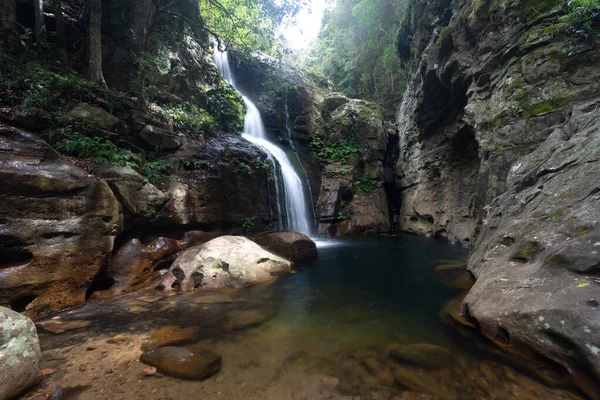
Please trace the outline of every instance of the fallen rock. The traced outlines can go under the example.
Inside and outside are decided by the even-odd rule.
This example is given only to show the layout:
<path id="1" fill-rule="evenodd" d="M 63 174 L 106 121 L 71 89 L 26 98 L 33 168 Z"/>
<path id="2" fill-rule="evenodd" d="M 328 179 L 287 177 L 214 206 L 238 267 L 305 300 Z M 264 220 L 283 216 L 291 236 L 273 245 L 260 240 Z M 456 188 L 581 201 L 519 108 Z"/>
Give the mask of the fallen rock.
<path id="1" fill-rule="evenodd" d="M 116 197 L 123 206 L 126 227 L 141 222 L 148 222 L 155 217 L 160 209 L 166 204 L 169 199 L 167 195 L 158 189 L 145 178 L 137 172 L 130 168 L 124 167 L 102 167 L 93 171 L 106 180 Z"/>
<path id="2" fill-rule="evenodd" d="M 6 399 L 15 397 L 27 389 L 41 381 L 42 375 L 40 368 L 41 354 L 38 337 L 35 326 L 29 318 L 0 306 L 0 399 Z"/>
<path id="3" fill-rule="evenodd" d="M 255 236 L 253 240 L 267 250 L 280 256 L 295 262 L 312 258 L 316 258 L 318 254 L 317 248 L 315 242 L 305 235 L 291 230 L 285 230 L 283 231 L 274 231 L 261 233 Z"/>
<path id="4" fill-rule="evenodd" d="M 13 309 L 33 318 L 37 318 L 59 310 L 83 304 L 87 289 L 98 272 L 109 260 L 116 236 L 122 227 L 121 206 L 106 183 L 96 180 L 84 170 L 73 165 L 38 137 L 27 132 L 0 126 L 0 180 L 2 184 L 2 193 L 0 197 L 0 268 L 2 275 L 0 282 L 0 304 L 8 304 Z"/>
<path id="5" fill-rule="evenodd" d="M 61 320 L 51 320 L 47 321 L 39 321 L 35 323 L 36 327 L 55 334 L 60 334 L 70 330 L 79 329 L 87 327 L 92 323 L 91 321 L 83 320 L 59 321 Z"/>
<path id="6" fill-rule="evenodd" d="M 202 349 L 196 349 L 181 347 L 168 346 L 143 353 L 140 359 L 142 362 L 155 367 L 161 372 L 167 375 L 183 379 L 200 380 L 206 379 L 216 374 L 220 371 L 222 361 L 220 356 L 208 350 Z"/>
<path id="7" fill-rule="evenodd" d="M 413 344 L 396 346 L 389 350 L 389 355 L 399 362 L 412 364 L 425 367 L 434 368 L 445 366 L 453 363 L 454 357 L 451 352 L 444 348 L 436 345 L 422 343 L 424 344 Z"/>
<path id="8" fill-rule="evenodd" d="M 121 120 L 115 116 L 101 108 L 85 103 L 81 103 L 70 112 L 71 117 L 77 120 L 88 123 L 92 122 L 95 127 L 102 130 L 118 132 L 125 135 L 129 133 L 130 128 L 126 122 Z"/>
<path id="9" fill-rule="evenodd" d="M 180 253 L 167 274 L 157 287 L 168 290 L 172 288 L 182 290 L 192 290 L 196 288 L 214 289 L 219 288 L 241 288 L 271 281 L 277 276 L 290 274 L 293 263 L 269 252 L 245 237 L 231 236 L 222 236 L 199 246 L 192 247 Z"/>
<path id="10" fill-rule="evenodd" d="M 153 148 L 158 148 L 162 150 L 177 150 L 181 145 L 181 144 L 176 137 L 173 132 L 166 129 L 160 128 L 151 125 L 147 125 L 137 134 L 145 143 Z"/>

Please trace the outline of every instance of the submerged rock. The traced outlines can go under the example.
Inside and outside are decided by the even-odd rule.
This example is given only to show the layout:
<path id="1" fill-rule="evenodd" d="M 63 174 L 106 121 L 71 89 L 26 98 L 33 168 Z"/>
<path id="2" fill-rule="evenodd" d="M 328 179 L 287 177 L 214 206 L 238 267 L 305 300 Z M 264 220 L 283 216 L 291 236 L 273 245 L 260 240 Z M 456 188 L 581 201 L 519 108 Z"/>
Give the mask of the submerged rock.
<path id="1" fill-rule="evenodd" d="M 466 263 L 460 263 L 456 264 L 442 264 L 436 267 L 434 275 L 436 278 L 446 286 L 452 289 L 463 291 L 469 290 L 474 285 L 475 281 L 470 273 L 467 269 Z"/>
<path id="2" fill-rule="evenodd" d="M 70 330 L 85 328 L 91 325 L 92 321 L 82 320 L 72 320 L 68 321 L 54 320 L 49 320 L 47 321 L 41 321 L 36 323 L 36 326 L 46 331 L 56 334 L 60 334 Z"/>
<path id="3" fill-rule="evenodd" d="M 157 287 L 168 290 L 172 288 L 183 290 L 191 290 L 197 288 L 240 288 L 267 282 L 281 275 L 289 274 L 293 265 L 290 261 L 268 252 L 255 243 L 245 237 L 231 236 L 222 236 L 199 246 L 192 247 L 180 253 L 168 272 Z"/>
<path id="4" fill-rule="evenodd" d="M 446 400 L 453 400 L 457 399 L 456 394 L 452 393 L 438 382 L 435 378 L 425 371 L 419 370 L 415 370 L 399 367 L 393 373 L 394 379 L 402 386 L 415 391 L 429 394 L 434 396 L 439 399 Z"/>
<path id="5" fill-rule="evenodd" d="M 229 320 L 232 329 L 237 330 L 243 329 L 262 324 L 264 322 L 268 319 L 268 315 L 258 310 L 235 310 L 227 313 L 226 315 Z"/>
<path id="6" fill-rule="evenodd" d="M 33 318 L 39 317 L 62 309 L 84 304 L 86 291 L 93 279 L 110 258 L 115 238 L 122 226 L 121 206 L 106 183 L 93 178 L 84 170 L 73 165 L 37 136 L 15 129 L 0 126 L 0 180 L 2 184 L 2 192 L 0 196 L 0 268 L 2 275 L 0 282 L 0 304 L 4 304 Z"/>
<path id="7" fill-rule="evenodd" d="M 254 241 L 266 249 L 280 256 L 288 259 L 294 262 L 307 259 L 316 258 L 318 254 L 317 248 L 315 242 L 305 235 L 293 231 L 288 230 L 282 231 L 263 232 L 254 237 Z"/>
<path id="8" fill-rule="evenodd" d="M 35 326 L 29 318 L 0 306 L 0 399 L 6 399 L 13 398 L 32 386 L 40 382 L 42 378 L 42 373 L 40 369 L 41 354 L 38 337 Z"/>
<path id="9" fill-rule="evenodd" d="M 402 363 L 407 363 L 430 368 L 441 367 L 451 364 L 454 360 L 452 353 L 443 347 L 431 344 L 421 343 L 423 344 L 412 344 L 393 347 L 389 352 L 390 356 Z"/>
<path id="10" fill-rule="evenodd" d="M 155 367 L 161 372 L 167 375 L 183 379 L 200 380 L 206 379 L 216 374 L 220 371 L 222 361 L 220 356 L 208 350 L 182 347 L 167 346 L 154 350 L 143 353 L 140 359 L 142 362 Z"/>

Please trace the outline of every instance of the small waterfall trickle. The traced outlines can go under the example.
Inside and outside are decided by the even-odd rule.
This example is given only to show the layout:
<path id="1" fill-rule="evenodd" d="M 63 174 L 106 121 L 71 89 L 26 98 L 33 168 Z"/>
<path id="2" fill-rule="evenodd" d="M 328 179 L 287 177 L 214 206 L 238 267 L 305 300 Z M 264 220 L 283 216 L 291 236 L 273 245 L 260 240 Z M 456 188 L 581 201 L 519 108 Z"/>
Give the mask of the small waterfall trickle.
<path id="1" fill-rule="evenodd" d="M 303 173 L 306 185 L 308 189 L 309 199 L 312 202 L 313 196 L 312 189 L 310 183 L 309 176 L 300 159 L 291 136 L 292 131 L 289 125 L 288 95 L 286 90 L 284 93 L 284 107 L 285 127 L 287 134 L 289 144 L 294 154 L 298 164 Z M 310 206 L 310 210 L 313 221 L 316 220 L 314 209 Z"/>
<path id="2" fill-rule="evenodd" d="M 247 109 L 244 122 L 243 138 L 262 148 L 268 155 L 274 166 L 280 169 L 284 191 L 285 214 L 281 209 L 281 199 L 279 187 L 279 182 L 275 182 L 280 225 L 285 221 L 285 227 L 309 236 L 312 234 L 312 220 L 309 216 L 309 208 L 304 193 L 303 183 L 293 167 L 285 152 L 273 143 L 268 140 L 263 122 L 258 109 L 249 98 L 240 92 Z M 227 52 L 219 50 L 218 46 L 215 42 L 214 49 L 215 62 L 220 73 L 235 89 L 239 91 L 235 84 L 229 61 Z M 275 179 L 279 179 L 276 172 Z"/>

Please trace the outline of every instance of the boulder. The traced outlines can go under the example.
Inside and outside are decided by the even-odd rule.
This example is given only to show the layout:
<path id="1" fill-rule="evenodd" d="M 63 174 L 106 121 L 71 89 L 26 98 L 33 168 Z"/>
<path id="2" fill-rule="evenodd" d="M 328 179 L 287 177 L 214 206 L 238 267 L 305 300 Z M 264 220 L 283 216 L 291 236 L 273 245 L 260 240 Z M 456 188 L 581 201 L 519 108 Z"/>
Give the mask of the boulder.
<path id="1" fill-rule="evenodd" d="M 233 236 L 222 236 L 204 244 L 190 248 L 180 253 L 168 272 L 156 288 L 170 290 L 168 289 L 191 290 L 197 288 L 213 289 L 218 288 L 241 288 L 271 281 L 277 276 L 290 274 L 293 263 L 265 250 L 255 243 L 245 237 Z"/>
<path id="2" fill-rule="evenodd" d="M 180 168 L 177 174 L 181 179 L 176 180 L 163 175 L 155 185 L 169 195 L 169 202 L 162 208 L 153 222 L 154 225 L 169 226 L 192 225 L 202 224 L 205 228 L 215 230 L 234 227 L 241 227 L 248 218 L 255 217 L 254 229 L 265 230 L 269 229 L 277 208 L 269 160 L 264 152 L 244 139 L 239 135 L 222 134 L 208 137 L 199 146 L 188 142 L 176 153 L 176 157 L 184 157 L 189 160 L 193 160 L 187 168 Z M 247 169 L 240 169 L 241 164 Z"/>
<path id="3" fill-rule="evenodd" d="M 167 375 L 182 379 L 199 380 L 204 380 L 216 374 L 220 371 L 222 362 L 220 356 L 208 350 L 192 348 L 170 346 L 166 346 L 143 353 L 140 359 L 142 362 L 156 367 L 159 371 Z"/>
<path id="4" fill-rule="evenodd" d="M 95 170 L 94 172 L 106 180 L 115 195 L 123 207 L 126 225 L 142 222 L 147 222 L 154 218 L 158 212 L 168 201 L 168 196 L 153 185 L 145 178 L 131 168 L 123 167 L 102 167 Z"/>
<path id="5" fill-rule="evenodd" d="M 95 179 L 84 170 L 70 163 L 41 139 L 27 132 L 0 126 L 0 179 L 3 187 L 0 196 L 0 270 L 2 274 L 0 281 L 0 303 L 33 318 L 85 303 L 85 292 L 99 271 L 109 260 L 116 235 L 122 228 L 122 216 L 119 203 L 106 183 Z"/>
<path id="6" fill-rule="evenodd" d="M 42 373 L 40 369 L 41 353 L 36 328 L 30 319 L 18 313 L 0 306 L 0 399 L 7 399 L 15 397 L 42 380 Z"/>
<path id="7" fill-rule="evenodd" d="M 85 103 L 81 103 L 70 112 L 71 117 L 82 122 L 91 123 L 98 129 L 107 131 L 120 133 L 125 135 L 129 133 L 130 128 L 126 122 L 122 120 L 101 108 Z"/>
<path id="8" fill-rule="evenodd" d="M 195 327 L 182 327 L 174 325 L 169 325 L 160 328 L 152 334 L 149 340 L 143 344 L 143 350 L 153 350 L 157 348 L 192 343 L 198 341 L 202 332 L 201 328 Z"/>
<path id="9" fill-rule="evenodd" d="M 189 247 L 203 243 L 214 238 L 216 234 L 197 231 L 191 231 L 186 233 L 183 239 L 179 240 L 171 238 L 160 237 L 146 245 L 136 238 L 132 239 L 123 245 L 111 259 L 107 267 L 102 273 L 106 280 L 114 283 L 106 290 L 98 291 L 93 294 L 93 298 L 107 298 L 138 290 L 157 282 L 160 278 L 162 273 L 170 266 L 173 254 Z M 165 267 L 160 266 L 164 263 Z"/>
<path id="10" fill-rule="evenodd" d="M 312 258 L 316 258 L 318 254 L 315 242 L 305 235 L 294 231 L 286 230 L 284 231 L 274 231 L 261 233 L 254 237 L 254 241 L 271 252 L 295 262 Z"/>
<path id="11" fill-rule="evenodd" d="M 160 150 L 169 151 L 177 150 L 181 145 L 180 141 L 177 138 L 172 131 L 151 125 L 146 125 L 137 135 L 148 145 L 153 148 L 159 148 Z"/>

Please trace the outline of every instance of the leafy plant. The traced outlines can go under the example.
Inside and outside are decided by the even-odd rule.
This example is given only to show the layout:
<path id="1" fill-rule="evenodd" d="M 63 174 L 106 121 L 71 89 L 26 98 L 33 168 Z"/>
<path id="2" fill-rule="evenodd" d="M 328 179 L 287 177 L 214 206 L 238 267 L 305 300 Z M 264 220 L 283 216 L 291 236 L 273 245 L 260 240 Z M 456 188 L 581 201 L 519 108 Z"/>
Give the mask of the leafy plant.
<path id="1" fill-rule="evenodd" d="M 560 18 L 560 21 L 567 23 L 569 31 L 574 38 L 581 41 L 594 43 L 599 41 L 600 29 L 600 0 L 572 0 L 569 5 L 569 9 L 568 13 Z"/>
<path id="2" fill-rule="evenodd" d="M 251 216 L 253 217 L 246 217 L 244 221 L 242 227 L 245 233 L 249 233 L 255 225 L 257 218 L 256 216 Z"/>
<path id="3" fill-rule="evenodd" d="M 171 162 L 161 157 L 147 162 L 142 166 L 142 170 L 149 182 L 153 183 L 157 183 L 158 179 L 160 175 L 165 173 L 168 169 L 172 167 Z"/>
<path id="4" fill-rule="evenodd" d="M 184 103 L 165 110 L 166 115 L 170 120 L 175 130 L 188 134 L 193 137 L 197 138 L 203 134 L 212 132 L 216 130 L 216 123 L 212 115 L 211 115 L 205 110 L 190 102 Z"/>
<path id="5" fill-rule="evenodd" d="M 241 171 L 243 175 L 251 176 L 252 174 L 252 167 L 246 163 L 241 161 L 242 162 L 238 162 L 238 167 Z"/>
<path id="6" fill-rule="evenodd" d="M 343 163 L 347 162 L 349 156 L 359 152 L 359 146 L 353 143 L 348 141 L 329 142 L 317 137 L 310 144 L 313 150 L 313 153 L 318 160 L 322 163 L 328 162 L 339 163 Z"/>
<path id="7" fill-rule="evenodd" d="M 101 137 L 96 136 L 92 137 L 81 135 L 76 135 L 72 138 L 62 139 L 55 144 L 55 148 L 61 152 L 75 156 L 82 159 L 88 159 L 97 164 L 109 164 L 115 166 L 127 167 L 137 169 L 141 162 L 141 158 L 129 150 L 118 147 L 117 145 Z"/>
<path id="8" fill-rule="evenodd" d="M 354 191 L 360 191 L 369 192 L 375 190 L 377 187 L 377 181 L 367 176 L 362 176 L 364 177 L 357 178 L 353 183 L 353 187 Z"/>

